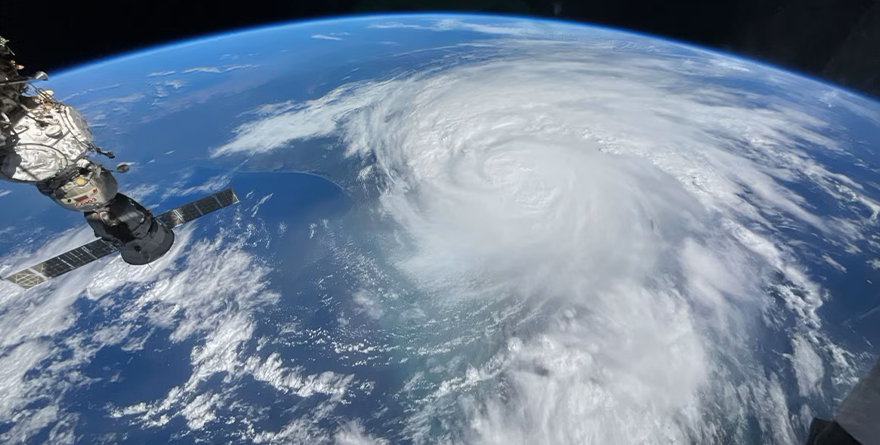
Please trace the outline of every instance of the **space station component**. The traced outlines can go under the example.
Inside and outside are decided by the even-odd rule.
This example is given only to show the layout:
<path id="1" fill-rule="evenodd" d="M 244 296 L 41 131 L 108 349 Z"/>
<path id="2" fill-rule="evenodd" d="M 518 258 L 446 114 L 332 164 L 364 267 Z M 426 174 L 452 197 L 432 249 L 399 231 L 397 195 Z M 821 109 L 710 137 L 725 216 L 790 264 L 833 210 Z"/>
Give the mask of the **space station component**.
<path id="1" fill-rule="evenodd" d="M 833 420 L 815 418 L 811 424 L 807 445 L 880 445 L 880 359 L 878 359 L 871 371 L 860 380 L 838 408 L 837 414 Z"/>
<path id="2" fill-rule="evenodd" d="M 157 259 L 150 256 L 151 252 L 155 252 L 154 246 L 145 243 L 158 243 L 161 250 L 172 245 L 174 238 L 173 228 L 240 201 L 232 188 L 227 188 L 164 212 L 149 219 L 139 213 L 147 210 L 125 195 L 117 194 L 118 202 L 127 201 L 115 208 L 111 205 L 109 217 L 118 221 L 117 226 L 106 233 L 108 223 L 89 220 L 103 217 L 99 215 L 87 215 L 87 219 L 100 237 L 96 240 L 9 275 L 5 279 L 27 289 L 33 287 L 104 257 L 119 252 L 125 261 L 131 264 L 144 264 Z M 152 236 L 144 237 L 140 232 L 152 232 Z M 131 206 L 135 206 L 138 210 L 132 211 Z"/>
<path id="3" fill-rule="evenodd" d="M 92 135 L 86 122 L 75 109 L 54 99 L 52 91 L 34 88 L 27 82 L 48 79 L 47 75 L 41 71 L 32 77 L 21 76 L 17 70 L 24 68 L 12 59 L 13 53 L 6 45 L 8 41 L 0 37 L 0 178 L 18 182 L 37 183 L 55 178 L 60 173 L 76 169 L 84 162 L 89 151 L 95 151 L 97 147 L 92 144 Z"/>
<path id="4" fill-rule="evenodd" d="M 118 184 L 111 171 L 88 156 L 95 153 L 114 159 L 114 154 L 95 145 L 92 134 L 85 120 L 74 108 L 55 99 L 52 90 L 35 88 L 30 82 L 49 78 L 44 72 L 37 72 L 32 76 L 22 76 L 19 71 L 24 68 L 15 62 L 7 40 L 0 36 L 0 179 L 16 182 L 35 184 L 41 193 L 66 209 L 82 212 L 98 240 L 29 268 L 11 275 L 7 279 L 28 288 L 118 250 L 126 263 L 140 266 L 155 261 L 169 251 L 174 241 L 172 227 L 238 201 L 233 191 L 228 189 L 206 197 L 156 217 L 140 203 L 118 191 Z M 120 164 L 115 170 L 122 173 L 128 170 L 128 164 Z"/>
<path id="5" fill-rule="evenodd" d="M 77 168 L 65 170 L 49 179 L 36 183 L 40 192 L 49 197 L 66 209 L 85 212 L 93 212 L 111 204 L 116 196 L 118 184 L 115 178 L 109 171 L 99 164 L 90 161 L 86 159 L 77 160 Z"/>
<path id="6" fill-rule="evenodd" d="M 95 211 L 85 212 L 85 218 L 98 237 L 114 245 L 120 252 L 125 262 L 135 265 L 141 265 L 149 263 L 156 259 L 169 250 L 173 243 L 174 237 L 172 230 L 158 223 L 148 210 L 131 198 L 120 193 L 116 195 L 115 199 L 107 205 Z"/>

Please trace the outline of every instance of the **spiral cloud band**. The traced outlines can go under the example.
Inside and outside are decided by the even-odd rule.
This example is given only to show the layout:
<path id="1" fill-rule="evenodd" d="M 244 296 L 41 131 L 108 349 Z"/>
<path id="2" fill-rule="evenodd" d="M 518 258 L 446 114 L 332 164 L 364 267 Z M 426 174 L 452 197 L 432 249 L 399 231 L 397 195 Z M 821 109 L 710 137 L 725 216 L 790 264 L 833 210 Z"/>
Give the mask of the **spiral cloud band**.
<path id="1" fill-rule="evenodd" d="M 367 206 L 402 241 L 383 245 L 391 263 L 418 291 L 440 300 L 425 305 L 447 314 L 483 299 L 494 304 L 520 305 L 527 308 L 503 322 L 506 331 L 488 357 L 467 363 L 467 371 L 427 386 L 430 396 L 414 402 L 408 422 L 414 432 L 429 427 L 425 417 L 449 407 L 466 421 L 466 428 L 448 439 L 487 444 L 639 443 L 744 442 L 758 432 L 778 443 L 795 443 L 827 394 L 831 376 L 852 376 L 850 357 L 825 334 L 816 310 L 827 296 L 798 260 L 790 228 L 846 247 L 872 226 L 878 204 L 861 194 L 862 184 L 828 169 L 807 146 L 829 155 L 846 156 L 829 133 L 834 125 L 823 119 L 823 108 L 853 106 L 846 98 L 822 96 L 823 86 L 781 72 L 708 53 L 670 54 L 667 48 L 628 46 L 590 39 L 580 42 L 500 40 L 476 61 L 451 59 L 441 68 L 382 81 L 353 82 L 310 101 L 268 108 L 265 116 L 240 126 L 234 139 L 214 150 L 214 156 L 294 150 L 306 140 L 338 136 L 348 158 L 362 162 L 356 182 L 379 189 L 378 198 Z M 852 203 L 860 212 L 831 218 L 816 216 L 806 188 Z M 775 340 L 784 365 L 767 364 L 757 353 L 768 338 Z M 740 71 L 764 82 L 764 90 L 726 80 Z M 385 317 L 396 309 L 390 303 L 374 314 Z M 456 343 L 440 345 L 456 355 Z M 796 389 L 780 383 L 791 377 Z"/>

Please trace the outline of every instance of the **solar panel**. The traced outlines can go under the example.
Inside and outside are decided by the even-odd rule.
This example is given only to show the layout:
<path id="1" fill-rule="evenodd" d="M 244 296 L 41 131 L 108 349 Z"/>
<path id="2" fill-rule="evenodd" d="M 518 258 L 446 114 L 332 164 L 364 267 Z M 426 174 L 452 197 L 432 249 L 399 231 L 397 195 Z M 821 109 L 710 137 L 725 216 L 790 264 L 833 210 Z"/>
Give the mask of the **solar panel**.
<path id="1" fill-rule="evenodd" d="M 64 261 L 59 257 L 54 257 L 47 260 L 42 264 L 42 268 L 41 272 L 46 276 L 55 277 L 59 276 L 73 269 L 74 267 Z"/>
<path id="2" fill-rule="evenodd" d="M 28 289 L 48 280 L 48 278 L 31 269 L 25 269 L 8 276 L 6 279 L 26 289 Z"/>
<path id="3" fill-rule="evenodd" d="M 25 288 L 30 288 L 108 255 L 118 251 L 114 246 L 100 239 L 88 243 L 33 266 L 9 275 L 6 279 Z M 213 194 L 198 199 L 165 212 L 155 217 L 159 223 L 172 228 L 239 201 L 233 190 L 229 187 Z"/>
<path id="4" fill-rule="evenodd" d="M 229 187 L 216 193 L 214 195 L 223 207 L 228 206 L 239 201 L 231 187 Z"/>
<path id="5" fill-rule="evenodd" d="M 173 228 L 183 223 L 184 222 L 180 216 L 173 210 L 169 210 L 155 217 L 157 221 L 161 224 L 165 225 L 166 227 Z"/>
<path id="6" fill-rule="evenodd" d="M 157 220 L 168 227 L 173 228 L 189 221 L 193 220 L 206 214 L 235 203 L 239 201 L 231 187 L 215 193 L 185 204 L 163 213 L 157 216 Z"/>
<path id="7" fill-rule="evenodd" d="M 99 239 L 66 252 L 23 270 L 17 272 L 7 277 L 6 279 L 25 288 L 29 288 L 70 271 L 83 266 L 109 254 L 116 252 L 116 248 L 103 240 Z"/>

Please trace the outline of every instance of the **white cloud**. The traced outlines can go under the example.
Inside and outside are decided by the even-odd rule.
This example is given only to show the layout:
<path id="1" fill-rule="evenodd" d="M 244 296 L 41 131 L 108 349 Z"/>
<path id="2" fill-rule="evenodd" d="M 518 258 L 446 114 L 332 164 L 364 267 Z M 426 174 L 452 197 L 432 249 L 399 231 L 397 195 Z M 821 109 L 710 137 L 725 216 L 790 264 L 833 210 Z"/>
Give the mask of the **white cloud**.
<path id="1" fill-rule="evenodd" d="M 187 83 L 181 80 L 168 80 L 163 83 L 163 85 L 171 87 L 176 90 L 177 89 L 179 89 L 186 84 Z"/>
<path id="2" fill-rule="evenodd" d="M 102 91 L 113 89 L 117 88 L 121 86 L 121 84 L 112 84 L 105 86 L 98 87 L 96 88 L 88 89 L 70 94 L 61 99 L 62 102 L 66 102 L 73 98 L 80 96 Z"/>
<path id="3" fill-rule="evenodd" d="M 583 26 L 564 23 L 527 19 L 488 20 L 476 21 L 472 17 L 464 18 L 450 18 L 446 16 L 437 16 L 433 18 L 427 16 L 417 24 L 410 22 L 386 21 L 368 24 L 367 28 L 382 29 L 407 29 L 433 31 L 471 31 L 495 36 L 536 38 L 537 37 L 546 37 L 561 40 L 572 38 L 578 39 L 583 37 L 585 30 Z"/>
<path id="4" fill-rule="evenodd" d="M 356 422 L 350 422 L 341 426 L 334 436 L 335 445 L 384 445 L 390 443 L 386 440 L 373 437 L 366 433 L 362 425 Z"/>
<path id="5" fill-rule="evenodd" d="M 313 39 L 332 40 L 337 40 L 335 41 L 343 40 L 343 38 L 334 35 L 322 34 L 314 34 L 311 36 Z"/>
<path id="6" fill-rule="evenodd" d="M 227 65 L 223 66 L 223 72 L 227 72 L 237 70 L 243 69 L 256 68 L 260 66 L 261 65 L 255 64 L 236 64 L 234 65 Z"/>
<path id="7" fill-rule="evenodd" d="M 165 70 L 161 71 L 157 71 L 151 72 L 147 74 L 147 77 L 161 77 L 171 75 L 176 73 L 176 71 L 174 70 Z"/>
<path id="8" fill-rule="evenodd" d="M 178 230 L 175 245 L 165 257 L 147 267 L 129 266 L 116 257 L 101 260 L 28 291 L 23 291 L 6 282 L 0 290 L 0 386 L 5 392 L 0 408 L 0 417 L 16 420 L 14 428 L 2 434 L 1 438 L 28 437 L 44 428 L 54 426 L 52 435 L 61 444 L 72 430 L 61 426 L 71 416 L 60 403 L 68 392 L 89 382 L 81 372 L 101 347 L 117 345 L 128 350 L 139 350 L 155 328 L 171 329 L 171 342 L 204 339 L 192 352 L 193 373 L 184 384 L 171 390 L 165 398 L 151 404 L 143 403 L 127 407 L 109 407 L 114 417 L 130 417 L 147 425 L 163 425 L 176 416 L 183 416 L 191 428 L 199 429 L 216 417 L 215 409 L 228 404 L 228 394 L 205 392 L 198 386 L 203 380 L 219 373 L 227 373 L 229 379 L 239 379 L 247 373 L 287 391 L 292 390 L 306 396 L 310 393 L 344 394 L 351 377 L 330 375 L 300 376 L 276 360 L 256 361 L 242 353 L 242 344 L 253 337 L 253 310 L 274 303 L 278 295 L 266 289 L 265 275 L 269 270 L 242 248 L 248 236 L 222 233 L 212 240 L 191 241 L 193 223 Z M 84 331 L 70 332 L 80 312 L 73 303 L 82 298 L 93 300 L 97 306 L 122 311 L 113 319 Z M 91 230 L 77 230 L 32 253 L 20 253 L 22 259 L 6 258 L 6 263 L 23 263 L 59 253 L 81 243 Z M 127 287 L 134 293 L 129 299 L 119 299 L 121 290 Z M 45 401 L 34 408 L 27 408 L 35 399 Z M 150 326 L 147 332 L 135 333 L 139 326 Z"/>
<path id="9" fill-rule="evenodd" d="M 337 121 L 361 106 L 366 106 L 375 101 L 382 92 L 372 89 L 365 91 L 368 95 L 360 98 L 351 97 L 350 93 L 357 89 L 352 86 L 346 86 L 306 104 L 302 113 L 284 113 L 242 125 L 235 130 L 238 136 L 228 143 L 213 150 L 212 156 L 220 156 L 239 152 L 256 153 L 267 152 L 281 147 L 288 142 L 296 140 L 305 140 L 328 135 L 337 130 Z M 263 106 L 259 112 L 264 113 L 273 107 Z"/>
<path id="10" fill-rule="evenodd" d="M 16 419 L 14 428 L 0 435 L 0 438 L 27 437 L 48 426 L 55 424 L 51 435 L 63 440 L 65 419 L 77 414 L 65 412 L 58 404 L 71 389 L 89 380 L 77 370 L 89 361 L 98 348 L 82 337 L 92 335 L 97 338 L 122 340 L 125 334 L 102 332 L 68 334 L 79 316 L 73 304 L 80 298 L 100 299 L 132 283 L 148 283 L 163 275 L 188 240 L 188 232 L 184 230 L 170 253 L 148 267 L 139 268 L 125 264 L 118 256 L 102 259 L 32 289 L 25 291 L 8 282 L 0 282 L 0 367 L 8 372 L 0 374 L 0 387 L 11 389 L 5 393 L 4 404 L 0 405 L 0 418 Z M 30 264 L 58 254 L 94 239 L 91 229 L 75 229 L 61 234 L 58 238 L 33 252 L 21 252 L 5 258 L 4 263 L 15 265 L 8 270 L 17 270 L 19 265 Z M 43 400 L 49 403 L 44 408 L 27 408 L 35 400 Z M 40 370 L 34 377 L 24 379 L 24 373 Z M 107 326 L 111 330 L 117 330 L 116 326 Z M 68 350 L 71 356 L 63 355 Z"/>
<path id="11" fill-rule="evenodd" d="M 180 196 L 205 195 L 216 192 L 229 186 L 233 174 L 227 172 L 213 176 L 202 182 L 196 185 L 187 187 L 184 185 L 188 183 L 188 177 L 184 177 L 165 190 L 163 197 Z"/>
<path id="12" fill-rule="evenodd" d="M 796 335 L 791 340 L 793 351 L 789 357 L 791 361 L 796 375 L 799 391 L 802 396 L 821 395 L 821 387 L 819 386 L 824 376 L 824 367 L 822 359 L 816 352 L 813 346 L 802 336 Z"/>
<path id="13" fill-rule="evenodd" d="M 242 69 L 258 67 L 260 65 L 252 64 L 232 64 L 220 67 L 216 66 L 204 66 L 192 67 L 181 71 L 182 74 L 203 73 L 212 73 L 217 74 Z"/>
<path id="14" fill-rule="evenodd" d="M 28 383 L 25 374 L 32 369 L 37 367 L 41 361 L 47 357 L 51 350 L 51 346 L 48 342 L 35 339 L 13 345 L 6 345 L 2 358 L 3 367 L 0 371 L 0 390 L 5 395 L 0 402 L 0 411 L 7 420 L 15 417 L 16 411 L 20 409 L 21 400 L 28 396 L 28 392 L 33 391 L 33 386 Z"/>
<path id="15" fill-rule="evenodd" d="M 396 80 L 345 85 L 315 100 L 282 106 L 240 127 L 232 140 L 212 151 L 215 156 L 237 153 L 264 154 L 313 138 L 337 135 L 345 142 L 347 156 L 362 159 L 365 185 L 382 184 L 377 213 L 393 220 L 401 232 L 387 235 L 393 263 L 424 293 L 443 296 L 438 306 L 501 298 L 547 301 L 570 308 L 577 317 L 552 312 L 541 333 L 495 355 L 466 376 L 454 375 L 437 386 L 421 407 L 428 411 L 493 380 L 514 399 L 488 396 L 469 405 L 473 443 L 621 443 L 719 440 L 727 412 L 756 417 L 768 436 L 790 444 L 796 437 L 787 413 L 785 392 L 754 357 L 755 326 L 763 313 L 787 313 L 795 317 L 794 338 L 814 338 L 814 346 L 795 348 L 793 358 L 803 394 L 815 394 L 824 376 L 820 351 L 837 348 L 822 336 L 816 309 L 822 304 L 822 288 L 811 281 L 778 228 L 780 224 L 816 232 L 837 243 L 849 246 L 873 225 L 871 218 L 825 218 L 788 181 L 812 185 L 837 199 L 875 211 L 859 184 L 824 167 L 807 145 L 846 157 L 845 148 L 824 133 L 828 123 L 806 89 L 815 85 L 766 68 L 704 53 L 703 59 L 667 57 L 663 41 L 614 47 L 614 53 L 590 43 L 498 41 L 508 56 Z M 787 98 L 695 81 L 745 72 L 754 78 L 785 84 Z M 433 352 L 463 350 L 467 339 L 440 344 Z M 431 417 L 418 414 L 409 419 L 416 431 Z M 458 29 L 463 25 L 454 20 L 427 28 Z M 777 293 L 783 304 L 775 304 L 767 289 Z M 415 27 L 387 22 L 377 27 Z M 769 320 L 766 329 L 783 329 Z M 845 360 L 833 363 L 841 373 Z M 774 282 L 780 273 L 788 284 Z"/>
<path id="16" fill-rule="evenodd" d="M 208 66 L 203 66 L 199 67 L 194 67 L 186 69 L 182 71 L 183 74 L 198 73 L 219 73 L 222 71 L 218 67 Z"/>

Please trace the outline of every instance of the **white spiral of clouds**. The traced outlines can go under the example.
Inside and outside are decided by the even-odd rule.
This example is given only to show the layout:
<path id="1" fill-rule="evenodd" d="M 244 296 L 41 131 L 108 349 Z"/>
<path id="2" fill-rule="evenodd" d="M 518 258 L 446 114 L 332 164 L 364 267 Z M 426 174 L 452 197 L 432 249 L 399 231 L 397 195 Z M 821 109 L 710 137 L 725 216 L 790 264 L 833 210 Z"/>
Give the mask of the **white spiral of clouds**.
<path id="1" fill-rule="evenodd" d="M 804 198 L 781 181 L 802 181 L 832 193 L 837 182 L 850 180 L 830 172 L 811 156 L 804 144 L 840 151 L 835 142 L 821 134 L 827 124 L 803 102 L 710 82 L 740 67 L 707 54 L 704 61 L 654 54 L 600 52 L 552 42 L 514 42 L 522 55 L 499 57 L 479 64 L 458 66 L 408 79 L 346 85 L 321 98 L 242 126 L 235 139 L 215 151 L 216 155 L 277 149 L 305 139 L 339 133 L 350 155 L 374 162 L 370 171 L 385 184 L 377 208 L 399 226 L 413 249 L 389 252 L 399 269 L 425 289 L 453 298 L 502 292 L 520 299 L 552 299 L 561 309 L 542 332 L 529 338 L 513 338 L 488 364 L 475 364 L 474 377 L 455 377 L 463 394 L 483 375 L 503 376 L 499 392 L 463 406 L 471 420 L 466 438 L 476 444 L 685 443 L 690 439 L 709 441 L 741 434 L 746 417 L 754 416 L 765 436 L 778 443 L 793 443 L 804 425 L 793 423 L 779 376 L 763 369 L 752 353 L 757 337 L 750 332 L 770 305 L 770 275 L 779 273 L 806 293 L 801 297 L 783 292 L 787 306 L 799 316 L 798 329 L 818 330 L 819 322 L 813 311 L 821 302 L 819 288 L 809 281 L 774 224 L 779 220 L 844 243 L 864 229 L 865 221 L 828 219 L 815 215 Z M 797 97 L 799 89 L 818 86 L 769 70 L 754 76 Z M 797 337 L 796 357 L 808 357 L 814 370 L 820 344 Z M 797 374 L 801 394 L 817 393 L 821 372 Z"/>

